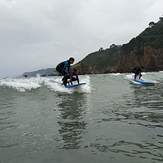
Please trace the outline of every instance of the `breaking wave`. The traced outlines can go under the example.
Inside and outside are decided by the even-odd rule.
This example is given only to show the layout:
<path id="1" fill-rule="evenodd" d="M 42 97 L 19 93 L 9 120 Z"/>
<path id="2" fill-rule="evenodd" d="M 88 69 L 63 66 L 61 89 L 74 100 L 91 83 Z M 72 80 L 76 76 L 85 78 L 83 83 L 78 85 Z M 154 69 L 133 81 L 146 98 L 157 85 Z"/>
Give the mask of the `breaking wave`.
<path id="1" fill-rule="evenodd" d="M 79 88 L 75 89 L 68 89 L 63 86 L 61 82 L 61 77 L 50 77 L 46 78 L 44 77 L 26 78 L 12 78 L 0 79 L 0 87 L 7 88 L 15 89 L 16 90 L 20 92 L 24 92 L 38 89 L 42 87 L 45 87 L 52 91 L 59 92 L 72 93 L 77 91 L 78 92 L 82 92 L 89 93 L 91 92 L 90 85 L 90 77 L 88 76 L 80 76 L 80 81 L 88 84 L 84 85 Z"/>

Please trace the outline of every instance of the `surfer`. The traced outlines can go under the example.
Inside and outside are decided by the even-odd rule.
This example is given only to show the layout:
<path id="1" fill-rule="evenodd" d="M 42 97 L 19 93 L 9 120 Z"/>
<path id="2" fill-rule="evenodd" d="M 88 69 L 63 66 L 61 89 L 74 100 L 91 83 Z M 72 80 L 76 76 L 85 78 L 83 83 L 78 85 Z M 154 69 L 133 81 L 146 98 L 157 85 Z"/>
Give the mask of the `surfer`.
<path id="1" fill-rule="evenodd" d="M 141 73 L 142 71 L 140 67 L 135 67 L 132 71 L 133 74 L 134 72 L 134 80 L 139 79 L 141 79 L 142 75 Z"/>
<path id="2" fill-rule="evenodd" d="M 61 75 L 63 76 L 62 81 L 65 86 L 66 86 L 69 81 L 72 85 L 72 81 L 76 78 L 76 80 L 79 81 L 78 76 L 77 79 L 75 76 L 73 79 L 73 73 L 75 73 L 71 70 L 73 70 L 71 67 L 71 66 L 74 62 L 76 60 L 72 57 L 71 57 L 66 61 L 62 62 L 57 65 L 56 69 L 60 74 Z"/>
<path id="3" fill-rule="evenodd" d="M 69 76 L 67 76 L 67 82 L 65 83 L 70 84 L 72 85 L 73 83 L 71 82 L 76 81 L 77 81 L 79 85 L 79 83 L 78 70 L 74 68 L 73 68 L 71 72 L 71 75 Z"/>

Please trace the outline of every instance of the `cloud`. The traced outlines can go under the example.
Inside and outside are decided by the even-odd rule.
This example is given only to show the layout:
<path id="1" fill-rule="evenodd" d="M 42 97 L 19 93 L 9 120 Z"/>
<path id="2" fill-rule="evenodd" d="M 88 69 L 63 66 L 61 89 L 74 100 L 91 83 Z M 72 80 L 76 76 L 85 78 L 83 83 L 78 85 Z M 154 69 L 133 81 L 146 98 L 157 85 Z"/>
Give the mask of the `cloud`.
<path id="1" fill-rule="evenodd" d="M 0 0 L 0 47 L 1 51 L 0 56 L 2 58 L 0 62 L 0 76 L 5 74 L 7 75 L 29 71 L 34 69 L 55 66 L 60 61 L 64 60 L 70 56 L 74 56 L 78 60 L 82 59 L 85 55 L 96 50 L 101 47 L 108 47 L 111 43 L 122 44 L 128 42 L 133 37 L 137 35 L 148 26 L 149 21 L 157 21 L 159 16 L 163 15 L 163 4 L 162 0 L 135 0 L 134 2 L 130 0 L 84 0 L 80 1 L 72 0 L 45 0 L 47 1 L 39 0 Z"/>

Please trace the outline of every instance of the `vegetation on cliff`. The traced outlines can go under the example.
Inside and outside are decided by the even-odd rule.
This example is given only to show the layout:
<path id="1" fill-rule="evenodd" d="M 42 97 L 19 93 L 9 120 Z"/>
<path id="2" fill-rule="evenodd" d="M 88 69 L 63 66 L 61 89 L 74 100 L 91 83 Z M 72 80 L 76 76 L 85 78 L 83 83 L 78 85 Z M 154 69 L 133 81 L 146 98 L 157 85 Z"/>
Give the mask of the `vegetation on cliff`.
<path id="1" fill-rule="evenodd" d="M 83 60 L 79 62 L 76 66 L 79 70 L 81 74 L 92 73 L 100 73 L 121 72 L 130 72 L 131 69 L 135 66 L 140 66 L 144 67 L 144 71 L 154 71 L 163 70 L 163 18 L 161 17 L 159 21 L 157 23 L 151 22 L 149 23 L 149 27 L 144 30 L 141 34 L 134 38 L 126 44 L 119 46 L 112 44 L 109 49 L 105 49 L 100 48 L 100 50 L 96 52 L 90 54 L 86 56 Z"/>

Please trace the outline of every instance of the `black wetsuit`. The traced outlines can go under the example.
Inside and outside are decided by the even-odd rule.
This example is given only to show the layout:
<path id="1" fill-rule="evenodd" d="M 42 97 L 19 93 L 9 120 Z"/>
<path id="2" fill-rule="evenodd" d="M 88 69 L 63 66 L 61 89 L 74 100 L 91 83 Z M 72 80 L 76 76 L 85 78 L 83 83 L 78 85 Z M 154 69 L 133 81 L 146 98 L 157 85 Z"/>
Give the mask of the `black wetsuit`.
<path id="1" fill-rule="evenodd" d="M 138 76 L 139 80 L 142 76 L 141 72 L 142 72 L 141 68 L 139 67 L 135 67 L 132 71 L 132 73 L 136 74 L 134 76 L 134 80 L 138 79 L 137 78 Z"/>
<path id="2" fill-rule="evenodd" d="M 69 76 L 71 78 L 70 74 L 70 70 L 71 66 L 69 60 L 62 62 L 61 63 L 57 65 L 56 69 L 60 74 L 61 75 L 63 76 L 62 80 L 64 85 L 65 85 L 67 84 L 67 80 Z"/>

